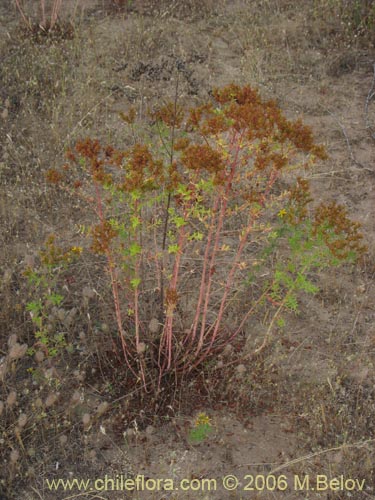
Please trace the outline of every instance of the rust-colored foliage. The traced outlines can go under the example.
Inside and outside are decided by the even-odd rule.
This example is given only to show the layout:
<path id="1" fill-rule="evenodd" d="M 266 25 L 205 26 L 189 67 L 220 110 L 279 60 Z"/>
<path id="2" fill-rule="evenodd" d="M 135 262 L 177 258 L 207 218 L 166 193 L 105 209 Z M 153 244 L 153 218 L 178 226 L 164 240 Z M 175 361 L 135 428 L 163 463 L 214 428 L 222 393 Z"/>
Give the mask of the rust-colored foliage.
<path id="1" fill-rule="evenodd" d="M 64 178 L 64 176 L 60 172 L 55 169 L 49 169 L 46 174 L 46 180 L 51 184 L 59 184 Z"/>
<path id="2" fill-rule="evenodd" d="M 207 104 L 193 108 L 190 111 L 186 126 L 187 126 L 187 129 L 198 130 L 203 117 L 204 116 L 205 116 L 209 113 L 213 113 L 213 107 L 211 103 L 207 103 Z"/>
<path id="3" fill-rule="evenodd" d="M 77 142 L 75 149 L 77 153 L 83 158 L 85 158 L 88 162 L 91 176 L 95 182 L 102 183 L 110 184 L 112 180 L 112 176 L 105 172 L 104 165 L 104 161 L 100 157 L 102 150 L 101 146 L 98 140 L 92 140 L 89 138 L 85 138 L 87 139 Z"/>
<path id="4" fill-rule="evenodd" d="M 68 160 L 72 162 L 76 162 L 77 160 L 76 156 L 71 149 L 69 149 L 67 150 L 65 155 Z"/>
<path id="5" fill-rule="evenodd" d="M 325 243 L 335 257 L 341 259 L 345 259 L 349 256 L 350 252 L 354 252 L 358 254 L 362 254 L 367 250 L 366 246 L 362 244 L 363 236 L 359 231 L 360 225 L 358 222 L 354 222 L 348 218 L 346 208 L 333 201 L 331 202 L 322 204 L 316 209 L 313 227 L 313 234 L 321 234 Z"/>
<path id="6" fill-rule="evenodd" d="M 298 225 L 306 218 L 307 214 L 307 206 L 312 200 L 309 187 L 308 181 L 297 176 L 296 184 L 290 189 L 289 196 L 289 206 L 287 211 L 286 220 L 293 225 Z"/>
<path id="7" fill-rule="evenodd" d="M 185 112 L 183 107 L 173 102 L 170 102 L 151 113 L 151 117 L 155 120 L 163 122 L 166 125 L 170 127 L 180 128 L 185 116 Z"/>
<path id="8" fill-rule="evenodd" d="M 56 266 L 69 263 L 72 259 L 74 255 L 78 255 L 82 252 L 82 248 L 74 246 L 68 250 L 64 250 L 56 245 L 56 235 L 50 235 L 47 239 L 45 243 L 44 249 L 40 253 L 40 258 L 43 265 L 50 266 Z"/>
<path id="9" fill-rule="evenodd" d="M 324 148 L 315 144 L 313 138 L 312 132 L 310 128 L 302 124 L 301 120 L 290 121 L 285 118 L 274 100 L 263 100 L 257 91 L 247 86 L 242 88 L 234 84 L 232 84 L 222 89 L 216 89 L 213 94 L 218 103 L 224 106 L 224 114 L 226 118 L 231 120 L 230 125 L 236 130 L 246 129 L 246 136 L 248 140 L 271 138 L 274 142 L 283 144 L 289 142 L 301 151 L 314 154 L 317 158 L 326 159 L 326 154 Z M 194 114 L 194 120 L 197 127 L 202 119 L 203 110 L 197 114 Z M 209 120 L 206 119 L 205 125 L 209 128 Z M 215 126 L 211 132 L 216 133 Z M 265 164 L 264 163 L 259 159 L 260 164 Z M 276 160 L 280 163 L 280 157 Z M 210 109 L 205 109 L 206 113 Z M 283 161 L 281 166 L 285 166 Z"/>
<path id="10" fill-rule="evenodd" d="M 135 109 L 133 108 L 135 107 L 131 107 L 128 112 L 128 113 L 121 112 L 120 115 L 120 116 L 124 121 L 130 125 L 132 125 L 136 122 L 135 121 L 137 114 Z"/>
<path id="11" fill-rule="evenodd" d="M 155 184 L 158 188 L 163 178 L 163 163 L 159 160 L 155 160 L 147 145 L 137 144 L 130 151 L 126 166 L 126 176 L 121 188 L 123 191 L 130 192 L 137 189 L 146 190 L 155 187 Z"/>
<path id="12" fill-rule="evenodd" d="M 83 157 L 92 160 L 96 160 L 98 156 L 101 151 L 101 147 L 99 141 L 97 140 L 93 140 L 89 138 L 84 139 L 86 140 L 78 141 L 75 148 L 78 154 Z"/>
<path id="13" fill-rule="evenodd" d="M 112 240 L 118 235 L 118 231 L 115 230 L 108 221 L 103 221 L 103 222 L 93 227 L 91 233 L 93 242 L 92 240 L 91 250 L 95 253 L 102 254 L 106 254 L 109 250 Z"/>
<path id="14" fill-rule="evenodd" d="M 174 150 L 177 151 L 184 151 L 189 145 L 191 143 L 189 139 L 185 137 L 183 137 L 177 139 L 174 144 Z"/>
<path id="15" fill-rule="evenodd" d="M 206 144 L 193 144 L 186 147 L 183 151 L 181 159 L 182 164 L 191 171 L 200 171 L 218 174 L 224 171 L 225 167 L 225 162 L 220 152 L 214 149 L 210 146 Z"/>
<path id="16" fill-rule="evenodd" d="M 167 306 L 172 307 L 176 305 L 179 297 L 177 292 L 176 289 L 170 288 L 169 287 L 166 291 L 166 296 L 165 301 Z"/>
<path id="17" fill-rule="evenodd" d="M 68 150 L 66 157 L 77 165 L 77 156 L 86 160 L 86 169 L 96 183 L 109 185 L 114 182 L 113 175 L 107 168 L 114 166 L 122 169 L 126 174 L 116 183 L 119 189 L 125 192 L 149 190 L 164 186 L 169 192 L 184 180 L 189 180 L 190 172 L 195 172 L 195 175 L 213 175 L 215 184 L 223 184 L 232 166 L 226 158 L 225 154 L 235 155 L 237 159 L 241 156 L 248 165 L 251 160 L 256 171 L 263 172 L 269 169 L 280 171 L 287 166 L 298 151 L 311 154 L 322 159 L 326 157 L 324 148 L 314 143 L 311 130 L 302 124 L 301 120 L 290 121 L 285 118 L 274 101 L 262 99 L 257 91 L 248 86 L 242 87 L 232 84 L 222 89 L 213 91 L 213 97 L 217 103 L 209 102 L 191 109 L 186 119 L 186 128 L 200 133 L 202 142 L 184 137 L 176 138 L 173 144 L 173 149 L 176 155 L 173 161 L 166 167 L 160 158 L 156 158 L 146 144 L 136 144 L 129 150 L 117 150 L 112 145 L 102 146 L 98 140 L 87 138 L 76 143 L 74 152 Z M 185 119 L 185 110 L 176 103 L 168 103 L 153 113 L 153 117 L 171 128 L 181 128 Z M 216 141 L 221 141 L 224 134 L 228 134 L 228 149 L 226 153 L 217 147 Z M 57 172 L 52 170 L 46 175 L 50 182 L 57 183 L 62 180 Z M 131 109 L 127 115 L 123 114 L 124 120 L 132 124 L 135 119 L 135 110 Z M 252 193 L 253 198 L 259 198 L 254 191 L 254 185 L 247 186 Z M 247 158 L 241 150 L 251 145 Z"/>

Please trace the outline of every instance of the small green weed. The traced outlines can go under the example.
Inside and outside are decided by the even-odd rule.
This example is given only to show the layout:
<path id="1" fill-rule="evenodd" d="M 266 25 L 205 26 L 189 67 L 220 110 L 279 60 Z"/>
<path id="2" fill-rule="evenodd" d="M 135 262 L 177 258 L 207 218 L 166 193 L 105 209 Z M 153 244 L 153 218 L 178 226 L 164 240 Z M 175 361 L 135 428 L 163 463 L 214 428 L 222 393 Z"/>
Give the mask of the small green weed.
<path id="1" fill-rule="evenodd" d="M 205 441 L 208 437 L 214 430 L 210 417 L 205 413 L 203 412 L 198 414 L 193 426 L 189 433 L 189 441 L 193 444 L 199 444 Z"/>
<path id="2" fill-rule="evenodd" d="M 55 245 L 55 236 L 50 236 L 47 241 L 44 249 L 40 254 L 41 261 L 40 266 L 33 269 L 29 267 L 24 273 L 33 292 L 34 299 L 29 301 L 26 305 L 26 309 L 29 313 L 35 328 L 34 334 L 36 342 L 27 351 L 29 355 L 34 355 L 38 350 L 43 352 L 46 357 L 56 357 L 61 351 L 70 347 L 67 342 L 64 332 L 59 325 L 63 324 L 67 320 L 65 311 L 61 307 L 64 301 L 64 296 L 59 291 L 59 276 L 61 272 L 74 258 L 83 249 L 76 247 L 64 251 Z"/>

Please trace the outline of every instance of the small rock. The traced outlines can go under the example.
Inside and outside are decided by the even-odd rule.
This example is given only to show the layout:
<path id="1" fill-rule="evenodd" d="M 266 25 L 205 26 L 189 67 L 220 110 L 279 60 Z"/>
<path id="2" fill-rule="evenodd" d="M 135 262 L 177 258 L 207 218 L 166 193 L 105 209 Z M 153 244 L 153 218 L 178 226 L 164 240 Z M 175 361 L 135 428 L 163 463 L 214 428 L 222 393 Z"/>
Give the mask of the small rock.
<path id="1" fill-rule="evenodd" d="M 82 416 L 82 422 L 85 430 L 87 430 L 89 428 L 91 420 L 91 418 L 90 414 L 86 413 Z"/>
<path id="2" fill-rule="evenodd" d="M 36 351 L 35 355 L 34 356 L 36 362 L 39 363 L 43 362 L 43 361 L 45 357 L 44 353 L 42 352 L 44 351 Z"/>
<path id="3" fill-rule="evenodd" d="M 79 391 L 75 391 L 73 394 L 71 399 L 72 403 L 78 403 L 81 399 L 81 395 Z"/>
<path id="4" fill-rule="evenodd" d="M 62 320 L 65 327 L 69 328 L 73 323 L 75 315 L 76 315 L 77 311 L 77 309 L 76 308 L 72 308 L 65 316 L 63 320 Z"/>
<path id="5" fill-rule="evenodd" d="M 155 335 L 155 334 L 159 333 L 161 325 L 160 324 L 157 318 L 152 318 L 149 323 L 148 326 L 148 328 L 150 332 L 151 333 Z"/>
<path id="6" fill-rule="evenodd" d="M 19 415 L 18 421 L 18 425 L 21 429 L 26 425 L 27 421 L 27 415 L 23 413 Z"/>
<path id="7" fill-rule="evenodd" d="M 8 347 L 10 348 L 16 344 L 18 339 L 17 335 L 15 334 L 13 334 L 9 336 L 8 341 Z"/>
<path id="8" fill-rule="evenodd" d="M 35 405 L 37 408 L 41 408 L 43 407 L 43 403 L 41 399 L 42 398 L 37 398 L 35 401 Z"/>
<path id="9" fill-rule="evenodd" d="M 151 435 L 154 434 L 155 430 L 156 429 L 152 426 L 151 425 L 147 426 L 147 427 L 145 431 L 147 435 Z"/>
<path id="10" fill-rule="evenodd" d="M 15 449 L 13 449 L 10 454 L 10 461 L 13 465 L 14 464 L 19 460 L 19 455 L 20 457 L 19 451 Z"/>
<path id="11" fill-rule="evenodd" d="M 22 345 L 17 342 L 10 348 L 9 354 L 9 358 L 14 360 L 22 358 L 26 353 L 28 347 L 27 344 L 22 344 Z"/>
<path id="12" fill-rule="evenodd" d="M 0 359 L 0 380 L 4 381 L 6 376 L 8 372 L 8 366 L 9 368 L 8 358 L 6 357 L 4 357 Z"/>
<path id="13" fill-rule="evenodd" d="M 89 287 L 85 286 L 82 291 L 82 294 L 84 298 L 89 299 L 94 297 L 95 295 L 95 293 L 93 289 Z"/>
<path id="14" fill-rule="evenodd" d="M 233 350 L 233 346 L 231 344 L 227 344 L 224 349 L 223 354 L 225 356 L 229 356 Z"/>
<path id="15" fill-rule="evenodd" d="M 105 401 L 101 403 L 100 403 L 97 409 L 97 414 L 100 416 L 104 414 L 108 409 L 109 408 L 109 404 Z"/>
<path id="16" fill-rule="evenodd" d="M 50 407 L 50 406 L 54 405 L 58 398 L 58 394 L 54 393 L 50 393 L 47 397 L 45 401 L 45 405 L 46 407 Z"/>
<path id="17" fill-rule="evenodd" d="M 57 318 L 62 322 L 64 322 L 67 315 L 67 313 L 65 309 L 61 308 L 57 310 Z"/>
<path id="18" fill-rule="evenodd" d="M 61 445 L 64 446 L 65 446 L 68 440 L 67 436 L 65 435 L 61 435 L 59 439 Z"/>
<path id="19" fill-rule="evenodd" d="M 140 342 L 137 347 L 137 350 L 138 354 L 141 354 L 145 352 L 146 348 L 146 344 L 144 342 Z"/>
<path id="20" fill-rule="evenodd" d="M 246 369 L 245 365 L 241 364 L 236 367 L 237 374 L 240 376 L 244 375 L 246 373 Z"/>
<path id="21" fill-rule="evenodd" d="M 35 256 L 31 254 L 25 256 L 24 263 L 27 267 L 32 268 L 35 266 Z"/>
<path id="22" fill-rule="evenodd" d="M 7 405 L 9 408 L 13 407 L 17 400 L 17 393 L 15 391 L 11 391 L 8 396 L 6 401 Z"/>

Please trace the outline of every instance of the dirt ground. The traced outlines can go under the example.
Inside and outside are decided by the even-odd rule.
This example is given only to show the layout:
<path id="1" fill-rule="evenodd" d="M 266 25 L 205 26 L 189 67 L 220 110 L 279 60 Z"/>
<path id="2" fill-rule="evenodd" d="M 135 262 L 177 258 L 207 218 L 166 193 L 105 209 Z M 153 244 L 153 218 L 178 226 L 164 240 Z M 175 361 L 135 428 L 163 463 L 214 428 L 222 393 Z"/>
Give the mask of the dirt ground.
<path id="1" fill-rule="evenodd" d="M 270 0 L 118 2 L 107 0 L 65 0 L 61 18 L 75 25 L 54 41 L 36 39 L 20 28 L 18 13 L 8 0 L 0 0 L 0 205 L 1 223 L 0 400 L 4 402 L 0 409 L 0 499 L 121 499 L 130 498 L 171 499 L 375 499 L 375 137 L 375 34 L 375 21 L 356 31 L 348 11 L 337 6 L 362 3 L 316 0 Z M 356 265 L 321 272 L 317 279 L 319 293 L 302 299 L 299 315 L 290 314 L 287 323 L 259 363 L 246 365 L 244 372 L 233 372 L 217 394 L 209 374 L 205 395 L 196 398 L 192 389 L 180 394 L 162 415 L 146 415 L 141 406 L 130 411 L 126 403 L 128 394 L 119 393 L 94 361 L 100 327 L 92 326 L 94 347 L 70 358 L 64 356 L 58 367 L 46 361 L 42 368 L 52 375 L 41 380 L 35 377 L 35 361 L 27 356 L 8 363 L 6 355 L 14 342 L 31 345 L 33 330 L 26 304 L 29 299 L 22 272 L 51 232 L 70 244 L 76 243 L 80 205 L 74 207 L 66 194 L 51 189 L 44 180 L 46 169 L 64 162 L 64 151 L 78 139 L 89 135 L 117 145 L 126 141 L 123 122 L 118 114 L 135 105 L 141 119 L 148 106 L 174 97 L 177 79 L 179 102 L 194 105 L 208 98 L 210 90 L 232 82 L 257 86 L 263 96 L 275 99 L 289 118 L 301 117 L 312 129 L 317 142 L 325 145 L 330 157 L 307 174 L 316 200 L 334 199 L 345 206 L 353 219 L 360 222 L 369 253 Z M 176 487 L 182 479 L 195 480 L 196 491 L 98 491 L 80 489 L 49 491 L 46 479 L 101 479 L 107 478 L 170 478 Z M 187 437 L 197 412 L 205 412 L 211 419 L 213 431 L 201 444 L 192 444 Z M 77 272 L 89 289 L 105 286 L 88 260 Z M 317 489 L 316 476 L 364 482 L 362 492 L 349 481 L 338 488 Z M 108 307 L 89 295 L 78 314 L 90 318 L 90 304 L 100 313 L 108 314 Z M 256 340 L 264 329 L 261 318 L 255 318 L 248 336 Z M 239 478 L 237 488 L 224 490 L 223 479 L 230 474 Z M 285 481 L 284 491 L 272 491 L 272 478 Z M 76 333 L 84 346 L 85 326 L 74 327 Z M 205 489 L 204 479 L 216 479 L 217 488 Z M 298 488 L 304 477 L 310 477 L 310 489 Z M 88 425 L 81 424 L 85 414 L 95 414 Z M 30 15 L 38 16 L 37 1 L 31 4 Z M 102 413 L 97 408 L 104 402 L 109 404 Z M 27 423 L 20 426 L 21 415 L 26 415 Z M 268 476 L 268 487 L 261 482 Z"/>

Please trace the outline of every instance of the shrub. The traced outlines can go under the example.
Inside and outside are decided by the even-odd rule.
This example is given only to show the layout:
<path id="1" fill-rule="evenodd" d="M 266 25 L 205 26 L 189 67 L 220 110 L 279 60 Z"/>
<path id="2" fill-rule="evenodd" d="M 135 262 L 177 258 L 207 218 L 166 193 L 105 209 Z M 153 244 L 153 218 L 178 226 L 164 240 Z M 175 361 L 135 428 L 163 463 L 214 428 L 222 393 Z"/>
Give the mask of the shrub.
<path id="1" fill-rule="evenodd" d="M 297 311 L 299 293 L 314 293 L 319 289 L 313 282 L 313 271 L 352 260 L 364 250 L 358 224 L 351 221 L 343 208 L 332 202 L 310 209 L 311 198 L 307 181 L 295 175 L 296 171 L 311 167 L 317 159 L 327 158 L 324 148 L 314 143 L 311 130 L 300 122 L 287 120 L 274 101 L 263 100 L 255 89 L 232 85 L 213 91 L 213 100 L 188 111 L 174 102 L 153 111 L 152 118 L 159 132 L 157 141 L 143 140 L 124 150 L 102 145 L 91 138 L 79 141 L 67 155 L 68 163 L 59 171 L 51 169 L 47 176 L 50 182 L 63 185 L 85 200 L 97 220 L 91 227 L 83 227 L 83 231 L 91 240 L 89 251 L 102 256 L 105 261 L 113 298 L 117 332 L 128 371 L 147 388 L 151 384 L 160 389 L 165 374 L 186 374 L 215 356 L 241 332 L 258 307 L 268 304 L 273 313 L 263 341 L 254 351 L 259 352 L 268 345 L 275 325 L 283 321 L 281 315 L 284 310 Z M 135 112 L 122 116 L 134 129 Z M 151 311 L 147 304 L 157 304 L 157 308 Z"/>

